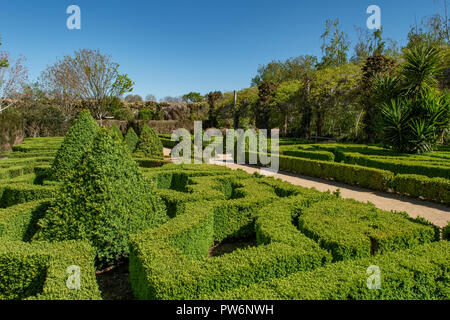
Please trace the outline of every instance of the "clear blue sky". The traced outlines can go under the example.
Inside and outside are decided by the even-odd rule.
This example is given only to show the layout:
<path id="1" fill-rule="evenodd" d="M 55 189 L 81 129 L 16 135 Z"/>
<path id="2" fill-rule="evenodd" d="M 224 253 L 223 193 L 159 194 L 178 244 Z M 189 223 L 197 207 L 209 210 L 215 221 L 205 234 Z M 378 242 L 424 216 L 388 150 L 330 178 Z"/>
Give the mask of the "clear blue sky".
<path id="1" fill-rule="evenodd" d="M 150 92 L 159 98 L 169 95 L 176 96 L 192 91 L 198 91 L 204 94 L 212 90 L 226 91 L 248 87 L 259 65 L 274 59 L 282 59 L 303 54 L 321 55 L 320 46 L 320 37 L 326 18 L 339 18 L 344 29 L 354 43 L 356 39 L 354 26 L 365 27 L 367 18 L 366 8 L 373 3 L 381 7 L 384 35 L 398 41 L 400 45 L 404 45 L 409 27 L 414 23 L 415 14 L 419 22 L 423 16 L 434 14 L 443 7 L 443 0 L 338 0 L 229 0 L 225 1 L 209 0 L 164 1 L 110 0 L 2 0 L 0 6 L 0 34 L 4 43 L 0 50 L 8 50 L 14 57 L 21 53 L 27 58 L 30 80 L 34 80 L 47 65 L 54 63 L 56 59 L 82 48 L 98 49 L 103 53 L 112 55 L 114 61 L 120 64 L 120 71 L 129 75 L 136 84 L 133 92 L 144 96 Z M 67 30 L 66 25 L 66 8 L 73 3 L 81 7 L 82 30 Z"/>

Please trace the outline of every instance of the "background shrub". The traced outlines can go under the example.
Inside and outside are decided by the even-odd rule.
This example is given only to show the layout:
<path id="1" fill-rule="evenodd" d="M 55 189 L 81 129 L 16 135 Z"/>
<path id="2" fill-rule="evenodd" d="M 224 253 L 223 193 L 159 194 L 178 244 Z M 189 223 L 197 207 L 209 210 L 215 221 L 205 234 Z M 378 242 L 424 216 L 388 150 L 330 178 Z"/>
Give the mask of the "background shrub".
<path id="1" fill-rule="evenodd" d="M 122 142 L 124 138 L 122 133 L 120 129 L 118 128 L 116 124 L 113 124 L 111 128 L 112 133 L 113 135 L 118 141 Z"/>
<path id="2" fill-rule="evenodd" d="M 127 108 L 121 108 L 114 111 L 114 119 L 117 120 L 131 121 L 135 119 L 135 115 L 134 115 L 133 111 Z"/>
<path id="3" fill-rule="evenodd" d="M 154 116 L 154 112 L 150 109 L 146 108 L 139 111 L 138 118 L 140 120 L 153 120 Z"/>
<path id="4" fill-rule="evenodd" d="M 145 124 L 141 132 L 138 146 L 136 151 L 143 154 L 148 157 L 159 158 L 163 157 L 163 146 L 161 141 L 158 136 L 153 129 L 150 128 Z"/>
<path id="5" fill-rule="evenodd" d="M 132 153 L 136 150 L 138 142 L 139 142 L 139 138 L 135 132 L 133 128 L 130 127 L 124 139 L 124 143 L 127 149 Z"/>

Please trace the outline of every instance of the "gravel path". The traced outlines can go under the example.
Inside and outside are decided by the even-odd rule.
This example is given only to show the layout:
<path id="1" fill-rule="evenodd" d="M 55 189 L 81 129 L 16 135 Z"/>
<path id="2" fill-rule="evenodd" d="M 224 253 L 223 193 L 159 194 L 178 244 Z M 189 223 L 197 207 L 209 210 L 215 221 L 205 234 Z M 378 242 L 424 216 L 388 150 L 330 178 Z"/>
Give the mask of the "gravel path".
<path id="1" fill-rule="evenodd" d="M 413 218 L 420 216 L 426 219 L 435 225 L 441 227 L 446 226 L 450 219 L 450 208 L 444 205 L 412 198 L 402 196 L 395 194 L 382 192 L 356 187 L 333 181 L 299 175 L 287 172 L 280 171 L 273 177 L 296 185 L 311 188 L 313 187 L 320 191 L 334 191 L 340 188 L 341 198 L 351 198 L 363 202 L 369 201 L 379 208 L 385 210 L 405 211 Z M 262 173 L 258 167 L 248 165 L 228 164 L 227 166 L 234 170 L 241 169 L 251 174 L 255 172 Z M 165 156 L 170 153 L 170 149 L 164 149 Z M 213 163 L 219 165 L 225 165 L 220 162 Z"/>

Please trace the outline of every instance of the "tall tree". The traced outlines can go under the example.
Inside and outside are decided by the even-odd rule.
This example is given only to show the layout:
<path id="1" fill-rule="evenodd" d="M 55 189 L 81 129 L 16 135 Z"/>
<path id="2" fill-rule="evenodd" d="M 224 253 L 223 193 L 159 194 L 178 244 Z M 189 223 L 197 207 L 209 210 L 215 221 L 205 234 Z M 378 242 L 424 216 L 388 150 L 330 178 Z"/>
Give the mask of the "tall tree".
<path id="1" fill-rule="evenodd" d="M 145 98 L 145 101 L 157 101 L 156 97 L 152 94 L 147 94 Z"/>
<path id="2" fill-rule="evenodd" d="M 350 44 L 347 36 L 344 32 L 340 30 L 339 19 L 333 20 L 329 19 L 326 20 L 325 29 L 321 36 L 322 42 L 321 48 L 323 56 L 319 65 L 319 68 L 334 67 L 342 65 L 346 63 L 348 59 L 347 57 Z"/>
<path id="3" fill-rule="evenodd" d="M 275 92 L 272 101 L 272 105 L 276 107 L 278 111 L 282 116 L 283 122 L 282 126 L 283 126 L 282 134 L 287 137 L 289 118 L 293 119 L 293 114 L 298 108 L 300 92 L 302 85 L 300 81 L 296 80 L 281 83 Z"/>
<path id="4" fill-rule="evenodd" d="M 16 106 L 19 99 L 19 92 L 22 88 L 25 83 L 28 74 L 26 69 L 23 64 L 25 58 L 21 57 L 15 60 L 11 58 L 7 52 L 0 52 L 0 113 L 9 108 Z"/>
<path id="5" fill-rule="evenodd" d="M 270 104 L 273 97 L 278 86 L 276 83 L 269 81 L 262 81 L 258 86 L 258 100 L 255 109 L 255 124 L 257 128 L 264 129 L 269 129 L 269 124 L 271 112 L 271 106 Z"/>
<path id="6" fill-rule="evenodd" d="M 313 69 L 317 63 L 317 58 L 314 56 L 308 55 L 304 55 L 293 58 L 290 58 L 284 61 L 272 61 L 266 65 L 261 65 L 258 69 L 258 73 L 252 80 L 252 86 L 258 86 L 261 82 L 266 81 L 270 81 L 275 83 L 279 83 L 294 80 L 298 80 L 302 78 L 305 72 L 305 71 Z"/>
<path id="7" fill-rule="evenodd" d="M 182 101 L 185 102 L 200 102 L 204 101 L 204 98 L 200 93 L 196 92 L 191 92 L 182 96 Z"/>
<path id="8" fill-rule="evenodd" d="M 218 91 L 214 91 L 216 92 L 210 92 L 205 96 L 207 102 L 209 106 L 209 113 L 207 126 L 210 128 L 213 128 L 217 126 L 217 118 L 215 112 L 216 102 L 223 97 L 223 96 L 222 92 Z"/>
<path id="9" fill-rule="evenodd" d="M 83 49 L 75 52 L 73 56 L 66 56 L 45 70 L 41 76 L 41 80 L 50 93 L 62 98 L 70 103 L 77 99 L 86 101 L 92 114 L 98 119 L 102 119 L 105 113 L 106 105 L 112 98 L 119 97 L 128 92 L 131 92 L 134 84 L 126 74 L 119 74 L 119 64 L 112 62 L 111 56 L 102 54 L 97 50 Z"/>
<path id="10" fill-rule="evenodd" d="M 376 96 L 373 91 L 373 84 L 376 78 L 383 75 L 392 73 L 395 66 L 395 62 L 392 58 L 379 54 L 374 54 L 366 59 L 364 66 L 362 68 L 362 76 L 360 84 L 361 88 L 361 97 L 360 95 L 361 103 L 364 108 L 364 115 L 363 119 L 364 127 L 364 133 L 366 142 L 374 143 L 377 139 L 377 132 L 376 128 L 380 115 L 380 111 L 376 104 Z"/>

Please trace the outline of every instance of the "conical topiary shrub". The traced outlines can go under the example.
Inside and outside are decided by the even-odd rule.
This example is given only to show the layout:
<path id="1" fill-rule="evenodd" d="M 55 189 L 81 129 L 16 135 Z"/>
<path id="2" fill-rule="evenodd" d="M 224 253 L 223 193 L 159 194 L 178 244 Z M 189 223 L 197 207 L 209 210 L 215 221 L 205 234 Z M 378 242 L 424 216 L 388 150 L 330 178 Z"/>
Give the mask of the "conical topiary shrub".
<path id="1" fill-rule="evenodd" d="M 161 141 L 155 131 L 146 125 L 144 125 L 141 132 L 138 146 L 136 152 L 142 154 L 147 157 L 156 158 L 163 158 L 163 146 Z"/>
<path id="2" fill-rule="evenodd" d="M 98 266 L 109 265 L 129 255 L 128 239 L 130 234 L 160 225 L 167 220 L 165 206 L 160 198 L 153 193 L 153 187 L 145 180 L 123 144 L 117 141 L 110 130 L 102 128 L 93 142 L 91 148 L 83 157 L 69 181 L 58 191 L 44 218 L 39 221 L 39 229 L 35 236 L 35 240 L 57 241 L 68 240 L 88 240 L 96 250 Z"/>
<path id="3" fill-rule="evenodd" d="M 69 130 L 61 146 L 58 151 L 52 164 L 53 177 L 58 180 L 62 180 L 68 176 L 78 163 L 92 142 L 99 128 L 98 124 L 87 110 L 83 110 Z"/>
<path id="4" fill-rule="evenodd" d="M 122 142 L 124 138 L 122 133 L 120 129 L 118 128 L 116 124 L 113 124 L 111 128 L 111 130 L 114 136 L 118 141 Z"/>
<path id="5" fill-rule="evenodd" d="M 139 138 L 135 132 L 133 128 L 130 127 L 124 139 L 124 143 L 126 147 L 130 153 L 134 153 L 137 147 L 138 141 L 139 143 Z"/>

